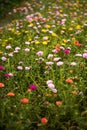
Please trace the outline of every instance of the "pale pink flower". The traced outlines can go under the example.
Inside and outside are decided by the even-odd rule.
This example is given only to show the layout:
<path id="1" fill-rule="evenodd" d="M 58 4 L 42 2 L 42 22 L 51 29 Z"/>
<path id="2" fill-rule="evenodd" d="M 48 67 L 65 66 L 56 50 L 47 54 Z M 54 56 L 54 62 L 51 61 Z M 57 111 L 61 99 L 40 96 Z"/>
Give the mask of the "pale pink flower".
<path id="1" fill-rule="evenodd" d="M 48 80 L 46 83 L 48 84 L 46 85 L 51 84 L 54 82 L 52 80 Z"/>
<path id="2" fill-rule="evenodd" d="M 60 61 L 58 63 L 57 61 L 57 66 L 60 66 L 64 64 L 62 63 L 64 62 Z"/>
<path id="3" fill-rule="evenodd" d="M 22 66 L 18 66 L 17 69 L 19 70 L 23 70 L 23 67 Z"/>
<path id="4" fill-rule="evenodd" d="M 1 59 L 3 60 L 1 61 L 6 61 L 7 59 L 7 58 L 3 56 Z"/>
<path id="5" fill-rule="evenodd" d="M 87 59 L 87 53 L 84 53 L 83 56 L 83 58 Z"/>
<path id="6" fill-rule="evenodd" d="M 72 66 L 76 66 L 78 64 L 75 62 L 71 62 L 70 66 L 71 65 Z"/>
<path id="7" fill-rule="evenodd" d="M 55 89 L 51 89 L 53 93 L 57 93 L 57 89 L 53 88 Z"/>

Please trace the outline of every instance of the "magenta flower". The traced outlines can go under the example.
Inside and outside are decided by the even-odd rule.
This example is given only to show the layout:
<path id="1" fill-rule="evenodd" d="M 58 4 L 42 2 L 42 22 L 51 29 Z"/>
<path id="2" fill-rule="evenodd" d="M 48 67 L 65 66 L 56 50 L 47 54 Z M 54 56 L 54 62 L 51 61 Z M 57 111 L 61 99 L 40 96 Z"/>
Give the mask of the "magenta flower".
<path id="1" fill-rule="evenodd" d="M 32 84 L 29 86 L 30 91 L 31 89 L 32 91 L 37 89 L 37 86 Z"/>
<path id="2" fill-rule="evenodd" d="M 70 50 L 66 49 L 64 51 L 65 54 L 69 54 L 70 52 Z"/>
<path id="3" fill-rule="evenodd" d="M 0 66 L 0 70 L 3 70 L 5 68 L 2 66 Z"/>
<path id="4" fill-rule="evenodd" d="M 13 76 L 13 74 L 12 73 L 8 73 L 3 75 L 8 78 L 9 78 Z"/>

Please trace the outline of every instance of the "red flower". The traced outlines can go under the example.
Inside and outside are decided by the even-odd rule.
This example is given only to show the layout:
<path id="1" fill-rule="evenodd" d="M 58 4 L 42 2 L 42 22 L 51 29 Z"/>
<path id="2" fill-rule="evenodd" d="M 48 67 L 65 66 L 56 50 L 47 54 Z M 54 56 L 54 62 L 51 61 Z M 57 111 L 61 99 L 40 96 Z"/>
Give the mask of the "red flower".
<path id="1" fill-rule="evenodd" d="M 45 124 L 49 121 L 44 117 L 42 118 L 41 119 L 41 123 Z"/>

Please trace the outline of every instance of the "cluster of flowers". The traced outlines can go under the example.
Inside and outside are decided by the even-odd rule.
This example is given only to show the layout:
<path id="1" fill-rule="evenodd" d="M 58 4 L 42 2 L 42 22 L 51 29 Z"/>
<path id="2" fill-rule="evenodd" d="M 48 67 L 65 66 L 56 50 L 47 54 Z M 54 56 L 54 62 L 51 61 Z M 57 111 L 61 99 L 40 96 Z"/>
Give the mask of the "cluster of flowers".
<path id="1" fill-rule="evenodd" d="M 52 80 L 48 80 L 46 83 L 48 87 L 49 88 L 50 88 L 53 93 L 57 93 L 57 89 L 55 87 L 55 85 L 54 85 Z"/>

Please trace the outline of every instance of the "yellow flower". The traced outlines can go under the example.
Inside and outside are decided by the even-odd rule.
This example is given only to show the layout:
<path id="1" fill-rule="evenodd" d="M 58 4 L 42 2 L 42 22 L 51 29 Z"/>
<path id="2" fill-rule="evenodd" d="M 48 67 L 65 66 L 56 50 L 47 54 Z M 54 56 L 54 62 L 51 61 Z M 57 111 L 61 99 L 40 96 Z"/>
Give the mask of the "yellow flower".
<path id="1" fill-rule="evenodd" d="M 51 28 L 51 26 L 49 25 L 44 26 L 47 28 Z"/>
<path id="2" fill-rule="evenodd" d="M 0 54 L 3 54 L 2 50 L 1 52 L 0 50 Z"/>
<path id="3" fill-rule="evenodd" d="M 66 27 L 62 27 L 63 30 L 66 30 Z"/>
<path id="4" fill-rule="evenodd" d="M 3 41 L 5 42 L 5 43 L 9 41 L 7 39 Z"/>
<path id="5" fill-rule="evenodd" d="M 60 45 L 64 46 L 67 44 L 63 43 Z"/>
<path id="6" fill-rule="evenodd" d="M 78 25 L 76 27 L 77 30 L 81 29 L 81 27 L 82 26 Z"/>
<path id="7" fill-rule="evenodd" d="M 63 16 L 60 12 L 59 16 L 62 17 Z"/>
<path id="8" fill-rule="evenodd" d="M 14 32 L 15 32 L 15 29 L 13 27 L 11 31 Z"/>
<path id="9" fill-rule="evenodd" d="M 32 23 L 27 26 L 32 27 L 35 25 Z"/>
<path id="10" fill-rule="evenodd" d="M 63 42 L 66 43 L 68 41 L 65 39 L 63 39 Z"/>
<path id="11" fill-rule="evenodd" d="M 56 37 L 58 35 L 56 33 L 52 33 L 52 36 Z"/>
<path id="12" fill-rule="evenodd" d="M 35 44 L 40 44 L 40 42 L 39 41 L 35 41 Z"/>
<path id="13" fill-rule="evenodd" d="M 72 28 L 67 29 L 70 31 L 71 31 L 74 29 Z"/>
<path id="14" fill-rule="evenodd" d="M 59 12 L 63 12 L 63 10 L 59 10 Z"/>
<path id="15" fill-rule="evenodd" d="M 13 38 L 9 37 L 8 40 L 13 40 Z"/>
<path id="16" fill-rule="evenodd" d="M 36 49 L 32 47 L 32 50 L 34 50 Z"/>
<path id="17" fill-rule="evenodd" d="M 32 41 L 32 38 L 29 38 L 28 41 Z"/>
<path id="18" fill-rule="evenodd" d="M 40 30 L 45 33 L 46 32 L 48 31 L 45 29 Z"/>
<path id="19" fill-rule="evenodd" d="M 42 43 L 43 45 L 47 45 L 48 44 L 47 41 L 43 41 Z"/>

